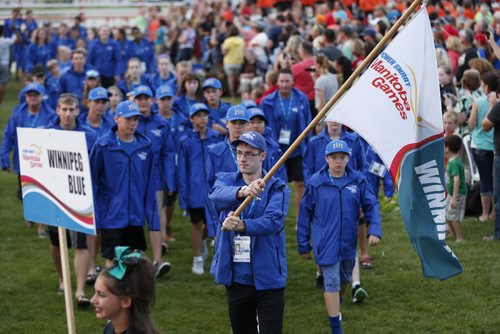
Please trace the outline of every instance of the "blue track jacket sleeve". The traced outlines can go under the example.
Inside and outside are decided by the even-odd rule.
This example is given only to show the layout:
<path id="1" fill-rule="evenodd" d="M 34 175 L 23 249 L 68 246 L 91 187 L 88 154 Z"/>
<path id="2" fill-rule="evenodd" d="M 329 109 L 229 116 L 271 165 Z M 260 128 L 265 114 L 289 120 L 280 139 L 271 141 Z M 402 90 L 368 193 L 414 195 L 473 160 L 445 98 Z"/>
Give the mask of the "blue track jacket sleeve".
<path id="1" fill-rule="evenodd" d="M 148 222 L 148 226 L 150 231 L 159 231 L 160 229 L 159 215 L 158 210 L 158 206 L 156 192 L 156 181 L 154 171 L 154 164 L 153 153 L 151 149 L 150 153 L 151 159 L 149 159 L 148 174 L 149 174 L 147 187 L 146 192 L 145 201 L 146 215 Z"/>
<path id="2" fill-rule="evenodd" d="M 168 127 L 165 127 L 169 130 L 163 131 L 162 140 L 162 149 L 160 155 L 162 167 L 164 181 L 166 184 L 168 191 L 176 191 L 177 189 L 175 179 L 176 172 L 175 155 L 175 145 L 173 136 Z"/>
<path id="3" fill-rule="evenodd" d="M 383 183 L 384 195 L 387 197 L 391 197 L 391 199 L 394 195 L 394 186 L 393 182 L 392 177 L 389 171 L 386 171 L 386 172 L 383 178 Z"/>
<path id="4" fill-rule="evenodd" d="M 381 220 L 379 205 L 378 199 L 376 198 L 367 182 L 365 181 L 360 184 L 361 190 L 361 203 L 364 214 L 369 224 L 369 230 L 367 234 L 377 236 L 380 238 L 382 237 Z"/>
<path id="5" fill-rule="evenodd" d="M 103 172 L 104 171 L 103 154 L 102 146 L 97 144 L 92 148 L 90 155 L 90 167 L 92 182 L 92 187 L 94 198 L 94 205 L 96 225 L 97 228 L 102 228 L 102 221 L 104 213 L 104 206 L 107 205 L 105 198 L 101 198 L 101 192 L 104 188 L 105 176 Z"/>
<path id="6" fill-rule="evenodd" d="M 306 149 L 302 159 L 303 175 L 305 184 L 307 185 L 309 180 L 314 173 L 314 161 L 315 153 L 314 149 L 311 144 L 311 142 L 309 142 Z"/>
<path id="7" fill-rule="evenodd" d="M 314 215 L 314 194 L 313 196 L 314 189 L 308 185 L 300 204 L 299 217 L 298 221 L 297 234 L 298 254 L 305 254 L 311 251 L 312 247 L 310 243 L 311 233 L 311 226 Z"/>
<path id="8" fill-rule="evenodd" d="M 7 169 L 11 167 L 10 162 L 10 154 L 15 145 L 16 141 L 16 132 L 17 126 L 16 121 L 14 116 L 11 116 L 4 131 L 0 152 L 1 162 L 1 169 Z"/>
<path id="9" fill-rule="evenodd" d="M 188 203 L 188 195 L 189 191 L 188 180 L 188 160 L 189 158 L 188 153 L 188 149 L 185 144 L 186 141 L 181 141 L 180 150 L 178 157 L 179 184 L 178 189 L 179 198 L 179 202 L 181 209 L 185 210 L 189 209 Z"/>

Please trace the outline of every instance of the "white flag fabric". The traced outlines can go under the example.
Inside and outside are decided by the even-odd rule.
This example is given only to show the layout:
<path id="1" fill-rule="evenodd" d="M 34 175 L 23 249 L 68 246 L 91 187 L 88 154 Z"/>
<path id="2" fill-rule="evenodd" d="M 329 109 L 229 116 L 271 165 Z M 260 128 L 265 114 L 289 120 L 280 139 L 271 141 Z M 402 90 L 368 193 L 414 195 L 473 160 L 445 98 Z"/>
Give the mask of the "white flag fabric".
<path id="1" fill-rule="evenodd" d="M 330 110 L 327 119 L 347 125 L 364 138 L 377 152 L 390 172 L 399 190 L 399 199 L 404 223 L 411 241 L 421 259 L 424 276 L 444 279 L 457 275 L 463 271 L 461 264 L 451 250 L 445 243 L 445 228 L 444 153 L 441 105 L 434 45 L 431 28 L 427 12 L 424 6 L 378 56 L 348 91 Z"/>

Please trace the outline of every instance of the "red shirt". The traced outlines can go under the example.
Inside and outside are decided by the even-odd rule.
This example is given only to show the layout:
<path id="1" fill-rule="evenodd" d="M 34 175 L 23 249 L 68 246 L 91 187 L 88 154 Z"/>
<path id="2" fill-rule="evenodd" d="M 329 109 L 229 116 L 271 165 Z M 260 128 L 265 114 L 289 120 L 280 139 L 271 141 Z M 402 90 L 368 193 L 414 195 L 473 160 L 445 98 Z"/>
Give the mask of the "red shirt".
<path id="1" fill-rule="evenodd" d="M 293 65 L 291 69 L 293 75 L 295 79 L 294 87 L 300 90 L 305 94 L 306 94 L 309 100 L 314 100 L 315 93 L 314 88 L 314 81 L 310 71 L 305 70 L 314 66 L 315 62 L 314 58 L 308 58 L 297 63 Z"/>

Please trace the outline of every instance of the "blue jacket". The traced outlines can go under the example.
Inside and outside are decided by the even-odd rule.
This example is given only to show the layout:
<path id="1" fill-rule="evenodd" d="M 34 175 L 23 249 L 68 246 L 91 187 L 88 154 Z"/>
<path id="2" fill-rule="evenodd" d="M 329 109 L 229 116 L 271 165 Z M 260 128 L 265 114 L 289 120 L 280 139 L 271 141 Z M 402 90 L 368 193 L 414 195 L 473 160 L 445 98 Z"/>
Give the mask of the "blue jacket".
<path id="1" fill-rule="evenodd" d="M 208 189 L 209 190 L 206 166 L 209 158 L 209 150 L 222 140 L 222 138 L 219 133 L 207 127 L 206 138 L 201 140 L 199 133 L 191 130 L 181 138 L 181 142 L 179 156 L 179 201 L 182 209 L 205 208 L 207 200 Z"/>
<path id="2" fill-rule="evenodd" d="M 287 274 L 285 235 L 284 221 L 287 214 L 290 197 L 290 190 L 282 180 L 272 177 L 266 185 L 264 191 L 261 195 L 261 201 L 254 200 L 253 209 L 244 211 L 242 218 L 246 226 L 246 230 L 242 235 L 251 236 L 251 263 L 255 288 L 259 290 L 276 289 L 285 287 Z M 221 230 L 222 223 L 230 211 L 234 211 L 243 202 L 235 197 L 238 191 L 245 183 L 240 172 L 220 173 L 216 182 L 209 195 L 210 200 L 214 203 L 219 215 L 214 255 L 211 267 L 211 272 L 214 276 L 217 283 L 229 286 L 233 281 L 232 263 L 233 255 L 233 240 L 235 232 Z"/>
<path id="3" fill-rule="evenodd" d="M 127 57 L 129 46 L 130 46 L 129 41 L 117 41 L 119 50 L 119 58 L 117 66 L 117 75 L 119 75 L 122 79 L 127 69 L 128 58 Z"/>
<path id="4" fill-rule="evenodd" d="M 87 62 L 92 65 L 96 68 L 100 75 L 107 77 L 114 77 L 118 72 L 118 64 L 120 60 L 120 49 L 119 44 L 115 41 L 111 39 L 105 44 L 98 39 L 89 47 Z"/>
<path id="5" fill-rule="evenodd" d="M 85 130 L 85 131 L 92 132 L 96 137 L 98 139 L 106 135 L 115 125 L 115 123 L 112 118 L 111 118 L 105 114 L 103 115 L 101 119 L 101 123 L 99 128 L 96 128 L 92 126 L 87 123 L 88 112 L 84 113 L 81 113 L 78 117 L 78 119 L 81 125 Z"/>
<path id="6" fill-rule="evenodd" d="M 283 129 L 287 129 L 291 131 L 290 140 L 289 144 L 279 144 L 283 152 L 287 150 L 290 145 L 294 142 L 311 121 L 310 105 L 307 96 L 296 88 L 292 88 L 292 96 L 289 100 L 294 104 L 288 107 L 289 112 L 287 118 L 286 118 L 281 106 L 279 94 L 279 89 L 264 98 L 261 102 L 260 107 L 266 116 L 266 125 L 271 128 L 273 139 L 278 142 L 281 130 Z M 300 146 L 300 150 L 296 150 L 291 156 L 292 157 L 303 156 L 307 143 L 310 138 L 309 134 Z"/>
<path id="7" fill-rule="evenodd" d="M 154 73 L 150 75 L 147 79 L 149 87 L 154 91 L 159 87 L 166 84 L 172 88 L 173 91 L 174 87 L 173 83 L 176 82 L 176 77 L 174 73 L 170 72 L 168 77 L 166 79 L 162 79 L 159 73 Z M 174 90 L 174 94 L 176 93 Z"/>
<path id="8" fill-rule="evenodd" d="M 327 164 L 322 169 L 313 175 L 310 180 L 300 205 L 297 236 L 298 252 L 303 254 L 313 250 L 316 263 L 320 265 L 332 265 L 337 263 L 341 260 L 354 259 L 356 255 L 356 250 L 358 235 L 358 220 L 361 207 L 369 224 L 369 234 L 381 237 L 381 221 L 378 202 L 371 190 L 363 174 L 353 170 L 348 166 L 346 170 L 346 178 L 340 180 L 336 185 L 332 183 Z"/>
<path id="9" fill-rule="evenodd" d="M 45 87 L 47 95 L 48 95 L 48 99 L 47 101 L 50 106 L 55 109 L 57 106 L 58 100 L 61 93 L 61 89 L 60 78 L 62 77 L 58 77 L 50 76 L 46 81 Z"/>
<path id="10" fill-rule="evenodd" d="M 141 75 L 140 82 L 137 84 L 132 83 L 128 85 L 125 79 L 121 80 L 117 83 L 117 86 L 121 91 L 124 97 L 124 101 L 126 99 L 127 93 L 133 91 L 137 86 L 144 85 L 148 85 L 147 78 L 147 77 L 143 75 L 142 77 Z"/>
<path id="11" fill-rule="evenodd" d="M 127 54 L 127 61 L 133 57 L 137 58 L 146 65 L 146 73 L 153 73 L 156 71 L 155 52 L 153 43 L 143 38 L 138 43 L 134 40 L 128 41 Z"/>
<path id="12" fill-rule="evenodd" d="M 24 103 L 14 109 L 11 116 L 8 121 L 3 134 L 1 148 L 0 147 L 1 167 L 3 169 L 11 168 L 10 157 L 11 150 L 13 152 L 12 167 L 12 171 L 20 173 L 19 164 L 17 130 L 18 127 L 31 128 L 47 128 L 54 122 L 57 117 L 54 110 L 46 103 L 42 103 L 38 116 L 28 118 L 28 105 Z"/>
<path id="13" fill-rule="evenodd" d="M 156 181 L 156 190 L 162 191 L 165 183 L 169 191 L 176 191 L 175 172 L 175 143 L 169 128 L 163 118 L 157 113 L 153 113 L 148 117 L 140 117 L 137 131 L 146 136 L 151 141 L 154 154 L 154 174 Z"/>
<path id="14" fill-rule="evenodd" d="M 317 172 L 326 164 L 325 155 L 325 149 L 327 145 L 331 140 L 328 134 L 327 128 L 326 128 L 317 135 L 313 137 L 307 145 L 306 151 L 303 157 L 303 174 L 305 183 L 307 184 L 312 175 Z M 363 142 L 357 134 L 343 130 L 340 139 L 347 143 L 351 151 L 351 156 L 350 154 L 348 165 L 354 170 L 365 172 L 366 168 L 366 160 Z"/>
<path id="15" fill-rule="evenodd" d="M 86 75 L 87 70 L 95 69 L 91 65 L 86 64 L 82 72 L 76 72 L 73 67 L 66 72 L 66 73 L 62 75 L 60 81 L 61 89 L 61 93 L 71 93 L 77 96 L 81 104 L 84 85 L 85 85 Z"/>
<path id="16" fill-rule="evenodd" d="M 134 133 L 138 146 L 132 155 L 128 154 L 120 145 L 117 139 L 116 128 L 115 126 L 108 134 L 97 141 L 91 153 L 90 161 L 94 196 L 96 224 L 97 228 L 115 229 L 130 226 L 143 226 L 147 220 L 150 231 L 158 231 L 160 228 L 156 196 L 156 188 L 153 170 L 154 164 L 152 145 L 148 138 L 138 132 Z"/>
<path id="17" fill-rule="evenodd" d="M 172 109 L 176 112 L 183 114 L 188 120 L 189 118 L 189 110 L 191 105 L 200 101 L 193 101 L 188 99 L 185 93 L 184 95 L 183 95 L 174 97 L 174 100 Z"/>
<path id="18" fill-rule="evenodd" d="M 227 110 L 231 107 L 231 104 L 221 101 L 220 101 L 218 109 L 213 109 L 208 106 L 209 105 L 204 102 L 207 106 L 209 111 L 208 116 L 209 114 L 209 126 L 210 126 L 214 123 L 216 123 L 220 125 L 225 127 Z"/>
<path id="19" fill-rule="evenodd" d="M 33 67 L 36 65 L 41 65 L 45 68 L 48 61 L 52 59 L 56 58 L 56 52 L 55 48 L 53 44 L 43 45 L 43 46 L 36 44 L 31 44 L 26 48 L 25 53 L 24 72 L 28 73 L 32 71 Z"/>
<path id="20" fill-rule="evenodd" d="M 65 38 L 55 37 L 57 38 L 53 39 L 53 44 L 55 44 L 57 48 L 57 46 L 66 46 L 70 48 L 71 50 L 75 50 L 76 48 L 76 41 L 70 37 Z"/>
<path id="21" fill-rule="evenodd" d="M 381 159 L 373 149 L 372 147 L 367 144 L 366 155 L 367 164 L 367 168 L 365 174 L 368 182 L 371 187 L 372 191 L 376 197 L 378 196 L 380 183 L 380 179 L 382 179 L 384 188 L 384 195 L 387 197 L 393 197 L 394 193 L 394 186 L 392 178 L 389 171 L 385 168 L 385 174 L 382 178 L 375 174 L 370 171 L 370 165 L 374 162 L 384 165 Z"/>

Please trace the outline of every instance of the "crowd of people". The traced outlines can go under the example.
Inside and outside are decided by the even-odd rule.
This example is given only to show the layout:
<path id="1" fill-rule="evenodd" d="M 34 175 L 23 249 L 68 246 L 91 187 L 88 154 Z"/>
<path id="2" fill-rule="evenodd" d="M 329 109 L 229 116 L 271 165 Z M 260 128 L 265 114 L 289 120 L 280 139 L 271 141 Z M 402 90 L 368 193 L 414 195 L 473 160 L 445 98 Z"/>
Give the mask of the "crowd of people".
<path id="1" fill-rule="evenodd" d="M 113 281 L 123 278 L 114 270 L 126 255 L 129 266 L 146 266 L 157 278 L 169 273 L 170 263 L 162 260 L 174 239 L 172 220 L 177 201 L 192 223 L 193 274 L 203 275 L 209 254 L 207 238 L 215 239 L 213 259 L 210 270 L 217 282 L 226 286 L 232 328 L 236 334 L 258 326 L 262 332 L 281 332 L 286 274 L 284 223 L 291 197 L 287 182 L 294 182 L 298 252 L 306 259 L 314 257 L 318 265 L 315 282 L 323 291 L 333 334 L 341 331 L 339 305 L 348 284 L 352 285 L 352 301 L 359 304 L 369 295 L 361 285 L 360 268 L 373 268 L 367 245 L 377 245 L 382 236 L 378 197 L 381 180 L 385 197 L 389 200 L 395 195 L 392 179 L 375 151 L 356 133 L 336 122 L 321 122 L 267 184 L 262 179 L 320 111 L 411 3 L 407 1 L 279 1 L 262 0 L 231 3 L 197 1 L 184 5 L 142 8 L 131 27 L 85 27 L 82 15 L 75 17 L 72 25 L 67 22 L 38 24 L 32 11 L 13 10 L 0 29 L 0 104 L 11 74 L 25 83 L 6 127 L 0 153 L 2 170 L 19 173 L 16 131 L 17 127 L 48 128 L 85 132 L 90 157 L 98 237 L 71 232 L 70 244 L 75 248 L 76 296 L 78 306 L 89 307 L 92 301 L 85 296 L 85 283 L 96 284 L 96 294 L 93 299 L 99 317 L 111 318 L 100 305 L 106 294 L 120 294 L 125 288 Z M 467 188 L 477 167 L 479 175 L 482 212 L 478 221 L 495 221 L 495 234 L 487 239 L 500 240 L 500 202 L 492 195 L 500 189 L 499 71 L 500 67 L 500 10 L 496 3 L 467 1 L 430 1 L 426 6 L 432 24 L 441 93 L 448 183 L 447 216 L 449 232 L 458 242 L 464 239 L 459 225 L 464 216 Z M 59 277 L 59 293 L 63 289 L 57 230 L 38 224 L 39 237 L 50 237 L 51 252 Z M 154 262 L 138 261 L 148 245 L 143 225 L 147 223 Z M 233 213 L 247 196 L 255 198 L 239 217 Z M 98 257 L 99 249 L 108 269 L 99 275 Z M 135 298 L 121 296 L 128 309 Z M 132 248 L 118 254 L 120 245 Z M 142 315 L 150 329 L 155 332 L 146 315 Z M 140 306 L 148 314 L 150 304 Z M 466 159 L 470 147 L 473 159 Z"/>

